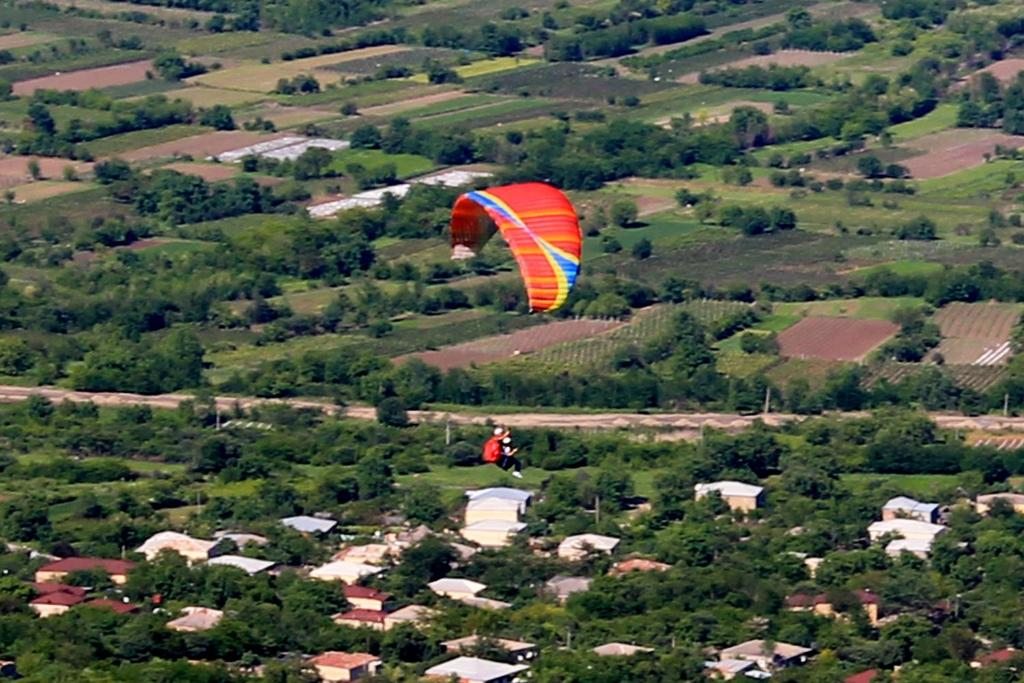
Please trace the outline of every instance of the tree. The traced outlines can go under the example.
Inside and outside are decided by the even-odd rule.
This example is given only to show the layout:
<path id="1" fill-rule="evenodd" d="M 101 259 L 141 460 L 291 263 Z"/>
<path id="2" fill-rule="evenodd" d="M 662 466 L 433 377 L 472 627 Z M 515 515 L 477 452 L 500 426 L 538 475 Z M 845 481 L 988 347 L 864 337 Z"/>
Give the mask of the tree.
<path id="1" fill-rule="evenodd" d="M 370 500 L 390 493 L 394 481 L 390 465 L 379 454 L 369 454 L 360 459 L 356 466 L 356 477 L 358 484 L 359 497 L 363 500 Z"/>
<path id="2" fill-rule="evenodd" d="M 857 169 L 860 174 L 867 178 L 878 178 L 884 176 L 884 167 L 881 161 L 875 155 L 866 155 L 859 158 L 857 162 Z"/>
<path id="3" fill-rule="evenodd" d="M 404 402 L 398 397 L 388 397 L 383 399 L 378 403 L 376 411 L 377 419 L 380 423 L 388 426 L 403 427 L 409 424 L 409 419 L 406 411 Z"/>
<path id="4" fill-rule="evenodd" d="M 610 209 L 610 217 L 612 222 L 619 227 L 627 227 L 635 223 L 638 215 L 638 209 L 635 201 L 628 199 L 621 199 L 614 202 Z"/>
<path id="5" fill-rule="evenodd" d="M 27 165 L 27 169 L 30 176 L 33 180 L 39 180 L 41 177 L 41 170 L 40 165 L 37 159 L 32 158 L 28 161 Z"/>
<path id="6" fill-rule="evenodd" d="M 644 260 L 648 258 L 652 255 L 653 249 L 652 243 L 646 238 L 642 238 L 632 247 L 632 255 L 637 260 Z"/>
<path id="7" fill-rule="evenodd" d="M 166 50 L 153 59 L 153 67 L 163 80 L 176 81 L 206 72 L 205 67 L 196 62 L 188 62 L 177 52 L 173 50 Z"/>
<path id="8" fill-rule="evenodd" d="M 309 147 L 294 161 L 293 174 L 296 180 L 304 180 L 322 177 L 333 160 L 333 154 L 328 150 L 321 147 Z"/>
<path id="9" fill-rule="evenodd" d="M 54 120 L 47 107 L 42 102 L 34 101 L 29 106 L 27 112 L 27 117 L 33 130 L 37 133 L 44 136 L 52 136 L 56 131 L 56 125 Z"/>
<path id="10" fill-rule="evenodd" d="M 230 108 L 224 105 L 215 105 L 214 107 L 204 110 L 200 118 L 200 125 L 212 127 L 217 130 L 236 130 L 236 124 L 233 118 Z"/>
<path id="11" fill-rule="evenodd" d="M 435 522 L 442 518 L 446 512 L 440 489 L 433 485 L 425 483 L 417 483 L 405 490 L 402 505 L 402 511 L 411 522 L 430 524 Z"/>

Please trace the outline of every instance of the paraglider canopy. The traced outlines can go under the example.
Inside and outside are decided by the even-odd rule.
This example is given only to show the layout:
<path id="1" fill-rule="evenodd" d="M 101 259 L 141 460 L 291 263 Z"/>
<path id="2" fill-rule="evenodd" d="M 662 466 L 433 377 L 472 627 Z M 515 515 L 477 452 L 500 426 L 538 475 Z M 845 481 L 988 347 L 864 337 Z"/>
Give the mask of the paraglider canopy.
<path id="1" fill-rule="evenodd" d="M 580 264 L 582 237 L 576 212 L 567 197 L 554 187 L 543 183 L 524 183 L 497 187 L 465 193 L 458 198 L 453 208 L 451 220 L 451 239 L 454 258 L 468 258 L 478 253 L 495 232 L 500 231 L 516 259 L 524 280 L 531 312 L 553 311 L 565 302 L 578 274 Z"/>

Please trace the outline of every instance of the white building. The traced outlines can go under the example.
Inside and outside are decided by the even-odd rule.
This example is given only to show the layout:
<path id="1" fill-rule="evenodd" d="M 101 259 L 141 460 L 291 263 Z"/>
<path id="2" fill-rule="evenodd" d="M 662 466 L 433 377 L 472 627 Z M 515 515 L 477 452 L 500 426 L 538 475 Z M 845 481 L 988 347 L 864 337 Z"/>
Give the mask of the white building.
<path id="1" fill-rule="evenodd" d="M 938 520 L 939 504 L 926 503 L 904 496 L 898 496 L 889 500 L 882 508 L 882 521 L 888 521 L 901 518 L 918 520 L 923 522 L 934 523 Z"/>
<path id="2" fill-rule="evenodd" d="M 424 673 L 428 678 L 445 680 L 449 680 L 453 678 L 461 683 L 513 683 L 519 680 L 517 674 L 527 670 L 527 665 L 513 665 L 472 657 L 459 657 L 452 660 L 430 668 Z"/>
<path id="3" fill-rule="evenodd" d="M 172 531 L 164 531 L 153 535 L 135 550 L 145 555 L 147 560 L 152 561 L 163 551 L 167 550 L 175 552 L 183 556 L 190 563 L 203 562 L 208 559 L 210 550 L 215 546 L 217 542 L 194 538 L 186 534 Z"/>
<path id="4" fill-rule="evenodd" d="M 383 571 L 383 568 L 361 563 L 339 560 L 327 563 L 312 570 L 309 575 L 312 578 L 328 581 L 339 581 L 349 584 L 353 584 L 365 577 L 374 575 Z"/>
<path id="5" fill-rule="evenodd" d="M 509 543 L 514 536 L 526 528 L 526 524 L 521 522 L 486 519 L 466 525 L 460 533 L 466 539 L 484 547 L 503 547 Z"/>
<path id="6" fill-rule="evenodd" d="M 896 556 L 903 552 L 910 552 L 920 557 L 926 557 L 930 550 L 935 538 L 949 529 L 945 526 L 917 520 L 899 518 L 872 523 L 868 528 L 868 533 L 872 542 L 876 542 L 884 537 L 895 537 L 886 547 L 887 554 Z"/>
<path id="7" fill-rule="evenodd" d="M 434 592 L 439 595 L 450 597 L 456 599 L 475 596 L 487 588 L 485 584 L 467 579 L 451 578 L 442 578 L 428 584 L 428 587 Z"/>
<path id="8" fill-rule="evenodd" d="M 583 559 L 590 552 L 599 552 L 610 554 L 620 542 L 617 538 L 591 533 L 567 536 L 558 546 L 557 554 L 560 558 L 574 561 Z"/>
<path id="9" fill-rule="evenodd" d="M 227 566 L 240 569 L 250 575 L 254 575 L 267 570 L 275 566 L 275 562 L 235 555 L 223 555 L 211 559 L 206 563 L 212 566 Z"/>
<path id="10" fill-rule="evenodd" d="M 751 511 L 763 505 L 763 487 L 730 480 L 725 480 L 708 483 L 702 483 L 695 485 L 695 499 L 699 500 L 713 493 L 717 493 L 732 510 Z"/>

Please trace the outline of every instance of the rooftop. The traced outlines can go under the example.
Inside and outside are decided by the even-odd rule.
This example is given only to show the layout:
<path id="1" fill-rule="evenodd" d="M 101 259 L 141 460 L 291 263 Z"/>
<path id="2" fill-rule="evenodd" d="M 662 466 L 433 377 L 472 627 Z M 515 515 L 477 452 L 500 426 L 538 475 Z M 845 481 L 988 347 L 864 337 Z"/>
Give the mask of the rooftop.
<path id="1" fill-rule="evenodd" d="M 755 497 L 759 495 L 763 492 L 763 487 L 758 486 L 731 480 L 724 480 L 710 483 L 702 483 L 695 485 L 695 492 L 698 497 L 704 496 L 711 492 L 717 492 L 724 497 Z"/>
<path id="2" fill-rule="evenodd" d="M 464 604 L 481 609 L 494 610 L 506 609 L 512 606 L 510 603 L 483 597 L 475 596 L 460 596 L 455 599 Z"/>
<path id="3" fill-rule="evenodd" d="M 550 590 L 560 595 L 567 595 L 571 593 L 584 591 L 588 590 L 593 580 L 587 577 L 578 577 L 556 576 L 546 582 L 545 586 Z"/>
<path id="4" fill-rule="evenodd" d="M 37 595 L 47 595 L 55 593 L 65 593 L 73 595 L 85 596 L 87 592 L 85 588 L 59 583 L 33 582 L 27 583 Z"/>
<path id="5" fill-rule="evenodd" d="M 84 592 L 81 594 L 72 593 L 61 591 L 57 591 L 44 594 L 31 600 L 29 604 L 36 605 L 73 606 L 82 603 L 85 599 Z"/>
<path id="6" fill-rule="evenodd" d="M 477 490 L 470 490 L 466 492 L 466 496 L 472 501 L 484 498 L 503 498 L 525 504 L 531 500 L 533 494 L 528 491 L 507 487 L 493 487 Z"/>
<path id="7" fill-rule="evenodd" d="M 154 534 L 135 550 L 148 556 L 154 556 L 163 550 L 168 549 L 184 554 L 205 554 L 216 545 L 216 541 L 209 541 L 192 537 L 186 534 L 172 531 L 165 531 Z"/>
<path id="8" fill-rule="evenodd" d="M 978 656 L 975 661 L 981 666 L 983 666 L 1005 662 L 1013 658 L 1019 652 L 1014 648 L 1005 648 Z"/>
<path id="9" fill-rule="evenodd" d="M 474 595 L 486 589 L 487 585 L 467 579 L 451 578 L 442 578 L 428 584 L 431 590 L 438 594 L 459 593 L 468 593 Z"/>
<path id="10" fill-rule="evenodd" d="M 846 677 L 842 683 L 872 683 L 879 672 L 877 669 L 871 669 Z"/>
<path id="11" fill-rule="evenodd" d="M 619 543 L 619 539 L 613 537 L 590 533 L 567 536 L 559 545 L 558 549 L 560 554 L 566 551 L 581 550 L 588 548 L 600 551 L 609 552 L 615 548 Z"/>
<path id="12" fill-rule="evenodd" d="M 254 575 L 275 566 L 276 562 L 251 558 L 235 555 L 222 555 L 209 560 L 207 564 L 217 566 L 228 566 L 237 568 L 242 570 L 250 575 Z"/>
<path id="13" fill-rule="evenodd" d="M 464 526 L 462 530 L 475 531 L 491 531 L 509 533 L 517 533 L 526 528 L 526 524 L 521 522 L 514 522 L 498 520 L 483 520 Z"/>
<path id="14" fill-rule="evenodd" d="M 390 594 L 379 591 L 373 588 L 354 585 L 345 585 L 343 589 L 343 593 L 346 598 L 355 598 L 370 599 L 386 601 L 392 597 Z"/>
<path id="15" fill-rule="evenodd" d="M 445 641 L 441 643 L 448 651 L 465 649 L 469 649 L 477 646 L 480 642 L 492 643 L 498 647 L 509 652 L 515 652 L 523 650 L 535 648 L 535 644 L 527 642 L 501 638 L 495 638 L 477 635 L 472 635 L 456 639 Z"/>
<path id="16" fill-rule="evenodd" d="M 332 519 L 323 519 L 316 517 L 301 515 L 297 516 L 282 518 L 280 521 L 283 525 L 303 533 L 326 533 L 332 530 L 338 523 Z"/>
<path id="17" fill-rule="evenodd" d="M 314 569 L 310 573 L 311 578 L 325 579 L 329 580 L 334 579 L 355 577 L 360 578 L 379 573 L 384 570 L 380 567 L 361 563 L 338 560 L 324 564 Z"/>
<path id="18" fill-rule="evenodd" d="M 801 593 L 797 593 L 787 597 L 785 602 L 787 607 L 808 607 L 820 604 L 826 604 L 830 602 L 828 595 L 821 593 L 817 594 Z M 857 590 L 853 592 L 855 596 L 862 605 L 869 604 L 878 604 L 880 601 L 878 595 L 866 590 Z"/>
<path id="19" fill-rule="evenodd" d="M 978 495 L 976 501 L 979 503 L 990 503 L 996 500 L 1002 499 L 1011 504 L 1024 504 L 1024 494 L 1009 492 L 1002 493 L 995 493 Z"/>
<path id="20" fill-rule="evenodd" d="M 623 574 L 633 572 L 666 571 L 672 569 L 671 565 L 643 558 L 632 558 L 615 563 L 608 574 Z"/>
<path id="21" fill-rule="evenodd" d="M 368 623 L 383 623 L 387 613 L 382 611 L 366 609 L 356 608 L 343 613 L 338 613 L 331 618 L 335 620 L 344 620 Z"/>
<path id="22" fill-rule="evenodd" d="M 388 614 L 386 618 L 390 621 L 417 621 L 431 619 L 436 615 L 436 611 L 428 607 L 421 605 L 409 605 Z"/>
<path id="23" fill-rule="evenodd" d="M 653 648 L 639 646 L 616 642 L 611 642 L 595 647 L 592 651 L 601 656 L 632 656 L 637 654 L 654 652 Z"/>
<path id="24" fill-rule="evenodd" d="M 938 504 L 928 503 L 921 502 L 911 498 L 903 496 L 898 496 L 891 499 L 883 506 L 882 510 L 890 510 L 921 513 L 929 513 L 939 508 Z"/>
<path id="25" fill-rule="evenodd" d="M 720 660 L 749 657 L 760 657 L 765 655 L 769 641 L 759 640 L 746 641 L 732 647 L 721 650 L 720 655 Z M 772 644 L 773 648 L 772 653 L 776 656 L 788 659 L 812 653 L 812 649 L 786 643 L 777 642 Z"/>
<path id="26" fill-rule="evenodd" d="M 210 608 L 209 607 L 185 607 L 182 611 L 183 615 L 173 620 L 167 622 L 167 627 L 173 630 L 184 631 L 205 631 L 213 628 L 220 622 L 224 615 L 223 611 Z"/>
<path id="27" fill-rule="evenodd" d="M 328 651 L 310 658 L 310 664 L 317 666 L 322 666 L 336 668 L 351 669 L 363 666 L 380 661 L 380 657 L 365 653 L 350 653 L 335 651 Z"/>
<path id="28" fill-rule="evenodd" d="M 214 538 L 219 540 L 224 539 L 228 539 L 234 541 L 239 548 L 243 547 L 249 544 L 260 545 L 266 545 L 270 540 L 261 535 L 241 532 L 223 531 L 219 531 L 214 534 Z"/>
<path id="29" fill-rule="evenodd" d="M 70 557 L 46 564 L 39 568 L 39 572 L 65 572 L 69 573 L 79 571 L 103 570 L 112 575 L 122 575 L 127 573 L 137 565 L 128 560 L 81 557 Z"/>
<path id="30" fill-rule="evenodd" d="M 125 614 L 137 611 L 138 607 L 130 603 L 101 598 L 88 601 L 89 602 L 83 603 L 87 606 L 108 609 L 120 614 Z"/>
<path id="31" fill-rule="evenodd" d="M 472 683 L 481 683 L 515 675 L 529 668 L 523 665 L 513 665 L 472 657 L 459 657 L 426 670 L 425 674 L 429 676 L 446 677 L 454 676 L 459 679 L 468 681 Z"/>
<path id="32" fill-rule="evenodd" d="M 920 536 L 921 535 L 936 535 L 946 530 L 945 526 L 913 519 L 895 519 L 884 521 L 877 521 L 868 526 L 869 533 L 879 536 L 889 533 L 907 534 Z"/>

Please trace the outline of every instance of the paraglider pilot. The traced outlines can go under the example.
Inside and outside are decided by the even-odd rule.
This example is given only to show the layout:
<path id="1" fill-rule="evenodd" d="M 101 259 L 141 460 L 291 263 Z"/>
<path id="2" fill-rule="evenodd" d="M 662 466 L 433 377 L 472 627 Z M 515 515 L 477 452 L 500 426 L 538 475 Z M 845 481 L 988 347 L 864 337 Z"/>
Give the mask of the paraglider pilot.
<path id="1" fill-rule="evenodd" d="M 512 447 L 511 432 L 501 427 L 495 427 L 493 434 L 485 443 L 483 451 L 483 461 L 494 464 L 506 471 L 513 469 L 512 475 L 518 478 L 522 478 L 522 463 L 514 457 L 518 450 Z"/>

